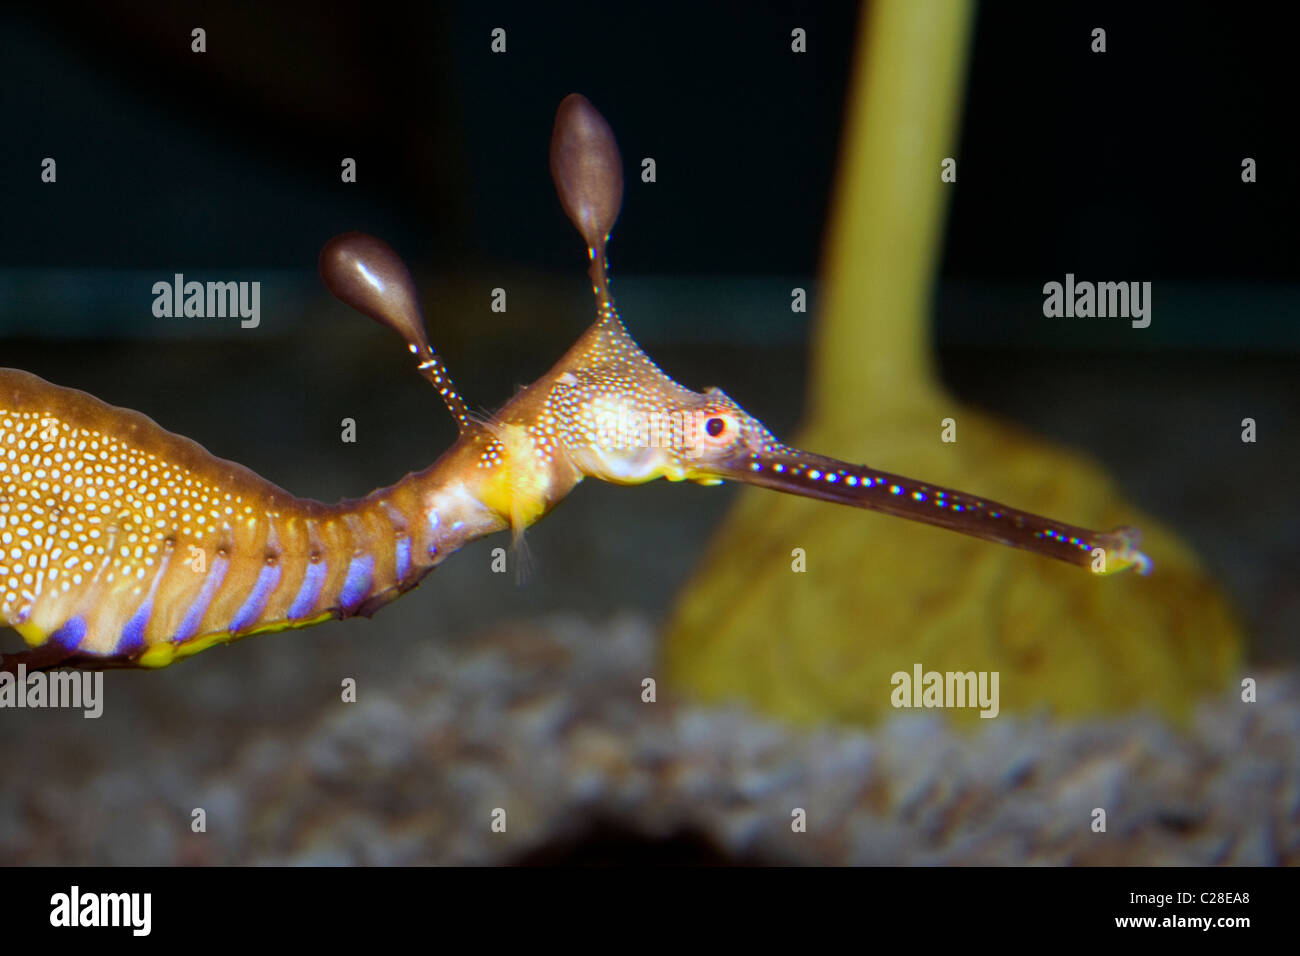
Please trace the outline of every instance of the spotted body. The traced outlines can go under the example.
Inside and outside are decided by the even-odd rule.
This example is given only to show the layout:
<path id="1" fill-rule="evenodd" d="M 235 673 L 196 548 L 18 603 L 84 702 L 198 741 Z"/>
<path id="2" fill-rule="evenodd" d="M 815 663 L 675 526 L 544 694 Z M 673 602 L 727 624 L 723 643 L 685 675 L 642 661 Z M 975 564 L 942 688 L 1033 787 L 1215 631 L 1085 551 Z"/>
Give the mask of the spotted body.
<path id="1" fill-rule="evenodd" d="M 1131 528 L 1101 534 L 1026 513 L 981 498 L 790 448 L 718 388 L 698 393 L 675 382 L 635 343 L 618 316 L 606 278 L 605 244 L 622 202 L 621 162 L 609 127 L 587 100 L 573 94 L 558 109 L 550 162 L 562 204 L 588 244 L 598 318 L 551 370 L 488 418 L 472 416 L 440 359 L 429 346 L 409 274 L 392 249 L 376 238 L 352 232 L 329 241 L 321 255 L 321 276 L 336 297 L 400 334 L 461 429 L 456 443 L 430 467 L 362 498 L 329 505 L 296 497 L 236 463 L 222 460 L 143 416 L 16 370 L 0 369 L 0 621 L 19 630 L 32 650 L 3 657 L 0 669 L 64 666 L 163 666 L 215 644 L 258 633 L 306 626 L 328 619 L 370 613 L 418 584 L 436 565 L 471 539 L 510 528 L 516 535 L 548 512 L 586 477 L 630 485 L 662 478 L 712 484 L 730 480 L 906 517 L 1047 555 L 1106 573 L 1149 565 Z"/>
<path id="2" fill-rule="evenodd" d="M 169 433 L 141 414 L 112 407 L 84 393 L 54 386 L 26 372 L 0 369 L 0 620 L 20 631 L 28 643 L 76 659 L 159 667 L 209 646 L 249 634 L 313 624 L 326 619 L 368 613 L 412 587 L 468 538 L 504 527 L 503 520 L 465 491 L 463 483 L 442 480 L 439 464 L 356 501 L 328 505 L 293 496 L 240 465 L 213 457 L 193 441 Z"/>

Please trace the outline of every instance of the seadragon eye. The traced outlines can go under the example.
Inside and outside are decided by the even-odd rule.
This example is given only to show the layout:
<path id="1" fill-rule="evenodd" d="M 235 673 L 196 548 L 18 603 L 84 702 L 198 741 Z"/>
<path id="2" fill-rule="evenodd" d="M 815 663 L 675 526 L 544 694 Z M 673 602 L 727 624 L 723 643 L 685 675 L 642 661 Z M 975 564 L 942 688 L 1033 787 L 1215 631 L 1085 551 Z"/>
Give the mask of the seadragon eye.
<path id="1" fill-rule="evenodd" d="M 724 412 L 716 412 L 700 417 L 696 426 L 699 444 L 705 447 L 714 448 L 722 448 L 729 445 L 735 440 L 739 433 L 737 422 L 733 416 Z"/>

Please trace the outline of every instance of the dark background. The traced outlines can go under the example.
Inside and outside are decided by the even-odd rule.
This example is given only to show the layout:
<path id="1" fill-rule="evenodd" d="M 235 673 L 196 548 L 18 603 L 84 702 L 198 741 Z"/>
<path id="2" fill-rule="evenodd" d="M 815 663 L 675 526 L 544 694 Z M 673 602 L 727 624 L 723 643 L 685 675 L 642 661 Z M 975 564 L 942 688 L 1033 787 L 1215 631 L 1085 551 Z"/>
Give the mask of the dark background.
<path id="1" fill-rule="evenodd" d="M 616 267 L 627 275 L 811 275 L 817 266 L 857 16 L 855 4 L 657 4 L 654 12 L 599 3 L 263 6 L 102 3 L 84 9 L 49 6 L 5 16 L 0 37 L 3 77 L 5 220 L 0 259 L 5 268 L 309 270 L 324 238 L 349 225 L 384 234 L 414 262 L 450 273 L 449 265 L 498 260 L 573 276 L 576 238 L 558 210 L 545 160 L 554 107 L 571 90 L 586 92 L 617 130 L 629 169 L 623 223 L 616 232 Z M 1300 209 L 1290 147 L 1295 85 L 1290 34 L 1275 5 L 989 3 L 979 11 L 943 277 L 950 280 L 1023 282 L 1032 289 L 1063 273 L 1156 279 L 1293 282 L 1298 271 L 1292 234 Z M 103 336 L 152 334 L 147 310 L 135 323 L 93 326 Z M 42 188 L 36 176 L 42 156 L 59 159 L 58 188 Z M 659 182 L 641 185 L 634 164 L 648 154 L 658 160 Z M 347 154 L 360 162 L 359 183 L 340 185 L 338 159 Z M 1248 154 L 1259 161 L 1259 182 L 1242 189 L 1239 161 Z M 789 54 L 789 30 L 808 29 L 809 54 Z M 508 29 L 508 54 L 488 52 L 494 25 Z M 1089 53 L 1089 31 L 1108 29 L 1108 53 Z M 190 53 L 189 29 L 207 29 L 208 53 Z M 1198 333 L 1226 346 L 1248 331 Z M 1173 339 L 1195 337 L 1182 321 Z M 1272 329 L 1294 346 L 1294 331 Z"/>

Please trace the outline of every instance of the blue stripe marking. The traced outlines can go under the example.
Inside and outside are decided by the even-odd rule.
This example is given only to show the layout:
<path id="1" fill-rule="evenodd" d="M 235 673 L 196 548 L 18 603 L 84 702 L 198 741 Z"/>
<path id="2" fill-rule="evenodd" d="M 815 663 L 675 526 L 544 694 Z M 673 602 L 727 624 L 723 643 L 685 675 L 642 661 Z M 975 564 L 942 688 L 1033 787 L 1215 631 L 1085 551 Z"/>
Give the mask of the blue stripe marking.
<path id="1" fill-rule="evenodd" d="M 438 552 L 437 535 L 437 530 L 440 524 L 440 518 L 436 511 L 430 510 L 427 515 L 427 522 L 430 538 L 430 542 L 428 546 L 428 555 L 432 557 L 436 556 Z"/>
<path id="2" fill-rule="evenodd" d="M 340 607 L 346 610 L 351 610 L 361 603 L 369 594 L 372 582 L 374 560 L 372 555 L 361 555 L 354 558 L 349 566 L 346 580 L 339 598 Z"/>
<path id="3" fill-rule="evenodd" d="M 409 537 L 404 536 L 398 538 L 396 546 L 396 576 L 399 582 L 405 579 L 410 568 L 411 558 L 411 543 Z"/>
<path id="4" fill-rule="evenodd" d="M 305 617 L 316 607 L 328 573 L 328 567 L 324 561 L 308 564 L 303 582 L 299 592 L 287 615 L 289 620 L 297 620 Z"/>
<path id="5" fill-rule="evenodd" d="M 134 650 L 143 645 L 145 630 L 152 615 L 153 607 L 153 593 L 151 592 L 137 611 L 122 629 L 115 651 L 116 654 L 123 654 Z"/>
<path id="6" fill-rule="evenodd" d="M 129 654 L 144 646 L 144 633 L 152 616 L 156 593 L 170 562 L 170 555 L 166 555 L 162 560 L 145 599 L 136 612 L 123 628 L 114 651 L 115 655 Z"/>
<path id="7" fill-rule="evenodd" d="M 172 639 L 173 643 L 181 643 L 194 636 L 208 609 L 217 589 L 221 586 L 228 569 L 228 560 L 217 554 L 210 565 L 202 590 L 188 610 L 180 626 Z"/>
<path id="8" fill-rule="evenodd" d="M 71 619 L 50 636 L 49 641 L 69 651 L 77 650 L 85 637 L 87 629 L 85 619 L 79 616 Z"/>
<path id="9" fill-rule="evenodd" d="M 280 582 L 281 568 L 278 563 L 273 565 L 264 565 L 259 575 L 252 592 L 232 621 L 230 627 L 231 632 L 239 632 L 252 625 L 262 613 L 271 595 Z"/>

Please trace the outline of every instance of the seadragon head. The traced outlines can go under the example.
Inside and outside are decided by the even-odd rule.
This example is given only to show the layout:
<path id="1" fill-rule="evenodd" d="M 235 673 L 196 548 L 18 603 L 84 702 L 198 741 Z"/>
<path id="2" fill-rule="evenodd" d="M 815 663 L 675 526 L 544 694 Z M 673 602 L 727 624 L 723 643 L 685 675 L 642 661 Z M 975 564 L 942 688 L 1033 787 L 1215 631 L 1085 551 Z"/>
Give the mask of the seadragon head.
<path id="1" fill-rule="evenodd" d="M 715 484 L 727 477 L 734 465 L 751 456 L 769 453 L 779 445 L 772 434 L 718 387 L 697 392 L 682 386 L 659 369 L 613 318 L 600 322 L 571 360 L 560 362 L 561 369 L 549 389 L 547 405 L 553 414 L 556 435 L 567 456 L 583 475 L 619 484 L 637 484 L 661 478 Z"/>
<path id="2" fill-rule="evenodd" d="M 636 484 L 658 479 L 715 484 L 738 475 L 755 459 L 785 449 L 764 426 L 718 387 L 697 392 L 674 381 L 640 348 L 621 321 L 609 290 L 605 247 L 621 207 L 623 187 L 621 158 L 611 128 L 589 101 L 573 93 L 559 104 L 551 145 L 551 170 L 562 206 L 587 243 L 598 313 L 595 323 L 535 387 L 546 396 L 540 414 L 573 466 L 584 476 L 622 484 Z M 518 404 L 529 405 L 530 396 L 522 395 Z"/>
<path id="3" fill-rule="evenodd" d="M 562 206 L 587 243 L 598 318 L 546 375 L 521 391 L 492 417 L 471 416 L 441 361 L 427 343 L 411 279 L 396 254 L 378 239 L 355 232 L 330 241 L 321 256 L 321 272 L 331 290 L 350 305 L 400 332 L 461 428 L 461 444 L 475 461 L 475 494 L 518 531 L 542 516 L 585 477 L 629 485 L 661 479 L 709 484 L 732 481 L 904 517 L 1065 560 L 1103 574 L 1135 566 L 1145 572 L 1151 564 L 1137 548 L 1139 533 L 1132 527 L 1096 532 L 1020 511 L 987 499 L 797 449 L 784 444 L 721 389 L 691 390 L 672 379 L 643 351 L 624 327 L 610 294 L 605 247 L 621 207 L 623 186 L 621 159 L 611 128 L 586 98 L 573 93 L 559 104 L 551 146 L 551 168 Z"/>

